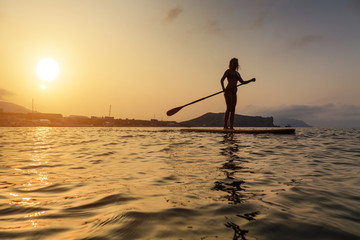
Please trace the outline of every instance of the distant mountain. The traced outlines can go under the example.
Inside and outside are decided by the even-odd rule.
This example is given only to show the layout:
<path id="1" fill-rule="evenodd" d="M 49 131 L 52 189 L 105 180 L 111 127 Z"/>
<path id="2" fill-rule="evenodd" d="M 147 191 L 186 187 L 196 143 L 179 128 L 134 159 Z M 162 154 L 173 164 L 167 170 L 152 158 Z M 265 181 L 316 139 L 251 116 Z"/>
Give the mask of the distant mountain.
<path id="1" fill-rule="evenodd" d="M 207 113 L 195 119 L 194 119 L 182 122 L 179 123 L 186 126 L 195 127 L 223 127 L 223 125 L 224 113 Z M 234 123 L 234 127 L 274 127 L 273 121 L 272 117 L 249 116 L 239 115 L 235 115 Z"/>
<path id="2" fill-rule="evenodd" d="M 292 119 L 286 118 L 276 118 L 275 116 L 275 125 L 279 126 L 283 126 L 300 127 L 312 127 L 312 126 L 301 120 Z"/>
<path id="3" fill-rule="evenodd" d="M 27 113 L 32 112 L 32 111 L 22 106 L 12 103 L 1 101 L 0 102 L 0 110 L 1 108 L 3 112 L 20 113 Z"/>

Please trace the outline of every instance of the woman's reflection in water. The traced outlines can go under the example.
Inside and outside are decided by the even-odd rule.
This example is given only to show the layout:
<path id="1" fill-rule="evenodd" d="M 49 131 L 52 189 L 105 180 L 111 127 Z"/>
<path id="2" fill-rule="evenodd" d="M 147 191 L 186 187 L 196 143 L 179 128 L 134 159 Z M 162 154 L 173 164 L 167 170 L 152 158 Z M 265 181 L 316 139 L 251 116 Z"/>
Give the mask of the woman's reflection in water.
<path id="1" fill-rule="evenodd" d="M 245 194 L 245 189 L 241 186 L 245 183 L 242 179 L 238 179 L 237 173 L 244 169 L 243 165 L 244 161 L 238 154 L 240 152 L 239 147 L 236 140 L 236 135 L 229 133 L 224 135 L 224 139 L 219 143 L 225 147 L 222 147 L 220 153 L 225 157 L 225 161 L 219 169 L 224 173 L 224 179 L 216 181 L 214 184 L 213 190 L 226 192 L 225 198 L 228 200 L 229 204 L 234 204 L 234 205 L 242 203 L 249 198 Z M 223 225 L 234 230 L 233 240 L 246 240 L 245 236 L 248 232 L 248 230 L 241 229 L 240 226 L 233 222 L 225 216 L 227 222 Z M 240 215 L 240 214 L 236 217 L 242 217 L 246 215 Z"/>
<path id="2" fill-rule="evenodd" d="M 227 192 L 228 194 L 226 197 L 230 204 L 239 204 L 245 200 L 245 196 L 240 193 L 246 190 L 241 187 L 244 182 L 245 181 L 236 179 L 235 174 L 243 168 L 240 161 L 241 159 L 237 154 L 239 147 L 234 138 L 234 134 L 229 133 L 224 136 L 224 140 L 220 142 L 226 147 L 222 148 L 220 154 L 226 157 L 226 162 L 223 163 L 220 169 L 226 177 L 224 180 L 215 182 L 214 190 Z"/>

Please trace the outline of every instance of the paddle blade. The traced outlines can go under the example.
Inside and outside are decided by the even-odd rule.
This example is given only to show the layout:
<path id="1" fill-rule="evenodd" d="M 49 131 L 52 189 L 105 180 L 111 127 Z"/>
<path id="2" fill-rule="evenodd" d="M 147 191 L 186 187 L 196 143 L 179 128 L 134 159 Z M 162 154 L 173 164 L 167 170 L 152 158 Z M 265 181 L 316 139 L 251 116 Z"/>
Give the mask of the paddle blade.
<path id="1" fill-rule="evenodd" d="M 171 116 L 175 114 L 183 108 L 182 105 L 181 107 L 177 107 L 172 109 L 168 111 L 167 110 L 167 114 L 166 112 L 167 116 Z"/>

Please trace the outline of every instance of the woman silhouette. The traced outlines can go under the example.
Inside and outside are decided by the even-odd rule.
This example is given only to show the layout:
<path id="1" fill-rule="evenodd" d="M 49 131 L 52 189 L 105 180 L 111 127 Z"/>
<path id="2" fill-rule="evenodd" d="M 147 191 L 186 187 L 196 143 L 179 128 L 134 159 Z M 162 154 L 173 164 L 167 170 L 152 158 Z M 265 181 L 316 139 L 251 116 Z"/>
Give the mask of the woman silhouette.
<path id="1" fill-rule="evenodd" d="M 228 129 L 228 121 L 230 120 L 229 128 L 233 130 L 233 126 L 235 114 L 235 109 L 237 101 L 237 83 L 238 81 L 243 84 L 247 84 L 248 82 L 256 81 L 255 77 L 250 80 L 244 81 L 240 75 L 238 71 L 239 66 L 237 58 L 232 58 L 229 63 L 229 69 L 226 70 L 222 78 L 221 79 L 221 85 L 224 92 L 225 99 L 226 103 L 226 111 L 224 117 L 224 129 Z M 224 80 L 227 79 L 228 83 L 225 89 L 224 84 Z"/>

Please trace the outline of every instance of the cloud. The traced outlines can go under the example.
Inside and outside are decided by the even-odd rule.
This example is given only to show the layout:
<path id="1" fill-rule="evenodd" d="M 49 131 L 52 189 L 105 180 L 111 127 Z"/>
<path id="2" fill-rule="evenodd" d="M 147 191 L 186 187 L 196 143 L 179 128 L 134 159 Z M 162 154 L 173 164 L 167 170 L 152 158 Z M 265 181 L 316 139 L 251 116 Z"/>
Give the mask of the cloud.
<path id="1" fill-rule="evenodd" d="M 199 21 L 198 24 L 194 24 L 191 29 L 187 31 L 189 36 L 190 35 L 203 35 L 201 34 L 209 35 L 207 34 L 216 35 L 220 35 L 223 31 L 223 29 L 219 26 L 219 22 L 217 20 L 213 19 L 209 19 L 204 21 Z M 176 7 L 169 10 L 168 9 L 167 15 L 164 20 L 165 22 L 169 24 L 174 22 L 183 12 L 183 11 L 182 7 Z"/>
<path id="2" fill-rule="evenodd" d="M 329 109 L 329 105 L 319 106 L 314 106 L 298 105 L 294 105 L 292 106 L 288 106 L 275 109 L 273 111 L 275 110 L 275 115 L 281 117 L 296 118 L 300 118 L 307 117 L 305 118 L 314 117 L 320 113 L 324 112 L 327 109 Z"/>
<path id="3" fill-rule="evenodd" d="M 247 107 L 247 111 L 249 111 L 253 114 L 272 116 L 279 119 L 284 118 L 302 120 L 309 124 L 314 126 L 325 127 L 360 127 L 360 106 L 356 105 L 341 104 L 337 105 L 333 104 L 326 104 L 324 105 L 313 106 L 303 105 L 295 105 L 285 106 L 274 108 L 259 108 L 252 106 Z"/>
<path id="4" fill-rule="evenodd" d="M 218 22 L 214 20 L 208 20 L 205 25 L 204 28 L 205 32 L 213 34 L 220 34 L 222 33 L 222 29 L 219 26 Z"/>
<path id="5" fill-rule="evenodd" d="M 265 23 L 265 18 L 267 17 L 268 13 L 269 12 L 261 11 L 259 12 L 258 12 L 256 17 L 252 23 L 250 27 L 253 29 L 258 29 L 263 27 Z"/>
<path id="6" fill-rule="evenodd" d="M 292 42 L 292 46 L 296 48 L 303 48 L 308 46 L 314 43 L 319 43 L 323 41 L 324 41 L 324 37 L 321 35 L 313 35 L 309 34 L 301 37 Z"/>
<path id="7" fill-rule="evenodd" d="M 177 8 L 173 8 L 169 10 L 165 19 L 165 22 L 170 23 L 174 21 L 175 21 L 175 20 L 183 11 L 181 7 L 175 7 Z"/>
<path id="8" fill-rule="evenodd" d="M 350 10 L 351 9 L 355 11 L 355 12 L 360 13 L 360 1 L 358 0 L 350 0 L 349 3 Z"/>
<path id="9" fill-rule="evenodd" d="M 216 20 L 212 19 L 208 19 L 208 20 L 201 23 L 200 22 L 198 26 L 192 27 L 194 28 L 187 32 L 189 36 L 194 36 L 209 37 L 209 35 L 214 35 L 212 36 L 220 35 L 223 33 L 223 29 L 219 26 L 219 22 Z"/>
<path id="10" fill-rule="evenodd" d="M 0 100 L 4 100 L 5 98 L 5 97 L 9 96 L 13 96 L 15 94 L 4 89 L 0 89 Z"/>

